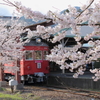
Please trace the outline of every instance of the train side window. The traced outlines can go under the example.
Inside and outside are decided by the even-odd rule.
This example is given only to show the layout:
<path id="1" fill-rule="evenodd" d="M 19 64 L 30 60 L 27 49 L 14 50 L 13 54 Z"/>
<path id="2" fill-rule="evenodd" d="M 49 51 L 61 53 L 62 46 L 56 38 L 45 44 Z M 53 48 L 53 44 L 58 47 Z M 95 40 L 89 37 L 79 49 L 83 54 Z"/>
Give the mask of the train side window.
<path id="1" fill-rule="evenodd" d="M 46 55 L 48 55 L 48 51 L 44 51 L 43 54 L 43 60 L 46 60 Z"/>
<path id="2" fill-rule="evenodd" d="M 25 54 L 25 60 L 33 60 L 33 52 L 31 51 L 26 51 Z"/>
<path id="3" fill-rule="evenodd" d="M 35 60 L 42 60 L 42 51 L 35 51 Z"/>

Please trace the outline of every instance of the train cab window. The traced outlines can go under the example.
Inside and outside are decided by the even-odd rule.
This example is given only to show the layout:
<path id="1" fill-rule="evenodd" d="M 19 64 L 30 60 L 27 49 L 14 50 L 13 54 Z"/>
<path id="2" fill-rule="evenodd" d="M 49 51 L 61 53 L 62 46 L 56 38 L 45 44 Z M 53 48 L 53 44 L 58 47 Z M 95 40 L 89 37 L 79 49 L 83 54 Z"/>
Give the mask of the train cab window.
<path id="1" fill-rule="evenodd" d="M 43 54 L 43 60 L 46 60 L 46 55 L 48 55 L 48 51 L 44 51 Z"/>
<path id="2" fill-rule="evenodd" d="M 35 51 L 35 60 L 42 60 L 42 51 Z"/>
<path id="3" fill-rule="evenodd" d="M 31 51 L 26 51 L 25 54 L 25 60 L 33 60 L 33 52 Z"/>

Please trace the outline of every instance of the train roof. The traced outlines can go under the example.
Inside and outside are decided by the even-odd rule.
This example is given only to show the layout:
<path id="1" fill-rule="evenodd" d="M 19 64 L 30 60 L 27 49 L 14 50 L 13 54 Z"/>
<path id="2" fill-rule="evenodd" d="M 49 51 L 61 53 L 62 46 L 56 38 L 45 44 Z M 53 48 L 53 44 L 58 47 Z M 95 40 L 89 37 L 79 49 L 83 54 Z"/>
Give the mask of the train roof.
<path id="1" fill-rule="evenodd" d="M 38 43 L 35 41 L 31 41 L 28 43 L 24 44 L 24 46 L 47 46 L 49 45 L 43 42 Z"/>

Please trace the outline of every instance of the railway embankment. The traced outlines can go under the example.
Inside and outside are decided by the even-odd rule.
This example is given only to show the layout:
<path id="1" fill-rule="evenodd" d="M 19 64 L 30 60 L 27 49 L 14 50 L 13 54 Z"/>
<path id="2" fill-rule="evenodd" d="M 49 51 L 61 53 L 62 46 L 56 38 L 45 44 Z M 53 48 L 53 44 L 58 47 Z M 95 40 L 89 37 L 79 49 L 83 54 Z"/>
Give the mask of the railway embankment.
<path id="1" fill-rule="evenodd" d="M 85 73 L 85 74 L 80 76 L 77 78 L 73 78 L 73 73 L 64 73 L 66 74 L 58 73 L 51 73 L 49 74 L 48 75 L 47 86 L 52 86 L 64 88 L 68 87 L 75 88 L 87 89 L 94 90 L 100 90 L 100 80 L 97 81 L 93 81 L 92 76 L 94 75 L 90 73 Z"/>

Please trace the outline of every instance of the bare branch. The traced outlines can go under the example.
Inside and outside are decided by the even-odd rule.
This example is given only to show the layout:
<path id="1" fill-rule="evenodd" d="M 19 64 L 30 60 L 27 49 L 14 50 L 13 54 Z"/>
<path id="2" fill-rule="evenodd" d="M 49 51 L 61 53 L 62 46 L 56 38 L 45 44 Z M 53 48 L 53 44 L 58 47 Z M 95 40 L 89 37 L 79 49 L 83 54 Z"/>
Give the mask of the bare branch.
<path id="1" fill-rule="evenodd" d="M 17 8 L 18 9 L 20 8 L 17 6 L 15 6 L 17 5 L 8 0 L 2 0 L 6 3 L 0 3 L 1 4 L 8 5 L 9 6 L 13 6 Z"/>
<path id="2" fill-rule="evenodd" d="M 12 5 L 3 3 L 0 3 L 0 4 L 9 6 L 13 6 Z"/>
<path id="3" fill-rule="evenodd" d="M 92 0 L 90 4 L 78 15 L 75 19 L 77 19 L 80 15 L 81 17 L 81 14 L 85 12 L 92 4 L 94 1 L 95 0 Z"/>
<path id="4" fill-rule="evenodd" d="M 90 24 L 77 24 L 77 26 L 88 26 Z M 100 23 L 96 24 L 91 24 L 94 26 L 100 25 Z"/>

